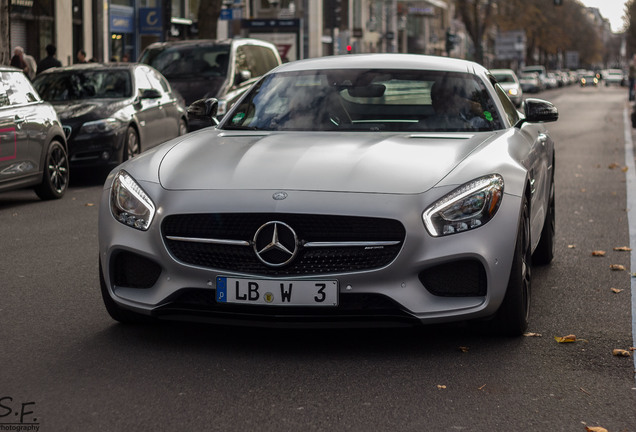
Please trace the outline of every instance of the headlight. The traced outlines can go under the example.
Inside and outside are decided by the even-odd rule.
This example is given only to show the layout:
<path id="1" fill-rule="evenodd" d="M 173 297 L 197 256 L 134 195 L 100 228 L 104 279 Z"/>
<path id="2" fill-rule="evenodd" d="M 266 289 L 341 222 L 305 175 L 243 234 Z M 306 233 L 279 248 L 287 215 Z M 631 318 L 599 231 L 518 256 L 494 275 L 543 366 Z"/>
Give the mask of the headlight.
<path id="1" fill-rule="evenodd" d="M 514 96 L 516 96 L 518 94 L 518 90 L 515 88 L 510 88 L 508 91 L 509 95 Z"/>
<path id="2" fill-rule="evenodd" d="M 87 122 L 83 124 L 80 130 L 79 135 L 86 135 L 103 134 L 110 133 L 120 128 L 122 124 L 120 121 L 114 118 L 108 118 L 104 119 L 95 121 Z"/>
<path id="3" fill-rule="evenodd" d="M 494 174 L 474 180 L 456 189 L 436 202 L 423 213 L 423 220 L 427 230 L 432 236 L 437 237 L 458 233 L 482 226 L 492 218 L 499 208 L 503 194 L 504 182 L 502 176 Z"/>
<path id="4" fill-rule="evenodd" d="M 134 180 L 128 173 L 122 170 L 117 173 L 112 185 L 110 199 L 110 206 L 113 216 L 120 222 L 131 227 L 144 231 L 148 229 L 153 219 L 155 212 L 155 207 L 152 201 L 144 191 Z"/>

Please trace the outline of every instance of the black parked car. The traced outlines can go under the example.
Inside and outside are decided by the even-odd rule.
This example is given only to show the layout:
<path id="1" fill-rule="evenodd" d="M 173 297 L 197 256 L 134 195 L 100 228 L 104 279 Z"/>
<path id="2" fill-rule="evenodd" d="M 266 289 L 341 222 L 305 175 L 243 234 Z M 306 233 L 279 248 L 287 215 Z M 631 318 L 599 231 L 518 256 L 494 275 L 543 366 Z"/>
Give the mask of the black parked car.
<path id="1" fill-rule="evenodd" d="M 54 109 L 50 104 L 42 100 L 22 71 L 14 68 L 0 66 L 0 191 L 28 187 L 33 187 L 37 195 L 42 199 L 54 199 L 61 198 L 67 190 L 69 178 L 69 163 L 67 155 L 67 144 L 62 126 Z"/>
<path id="2" fill-rule="evenodd" d="M 47 70 L 35 78 L 34 85 L 42 97 L 54 106 L 67 133 L 68 139 L 70 164 L 75 167 L 102 166 L 115 166 L 147 149 L 177 136 L 187 133 L 187 116 L 183 103 L 173 91 L 166 79 L 152 67 L 135 63 L 118 63 L 106 64 L 91 63 Z"/>
<path id="3" fill-rule="evenodd" d="M 196 40 L 164 42 L 151 44 L 142 53 L 138 61 L 151 65 L 164 75 L 176 91 L 182 95 L 187 105 L 199 99 L 216 97 L 219 101 L 218 116 L 222 116 L 255 81 L 270 70 L 281 64 L 281 59 L 276 47 L 269 42 L 247 38 L 223 40 Z"/>

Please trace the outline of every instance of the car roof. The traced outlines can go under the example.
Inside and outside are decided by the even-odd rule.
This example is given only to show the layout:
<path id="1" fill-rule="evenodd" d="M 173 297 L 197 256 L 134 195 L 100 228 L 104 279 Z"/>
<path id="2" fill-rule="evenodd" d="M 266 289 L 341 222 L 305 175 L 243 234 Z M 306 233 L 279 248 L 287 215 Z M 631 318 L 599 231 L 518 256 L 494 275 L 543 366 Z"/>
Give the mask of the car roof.
<path id="1" fill-rule="evenodd" d="M 141 66 L 149 67 L 151 66 L 141 63 L 134 63 L 123 62 L 103 63 L 99 63 L 93 62 L 91 63 L 84 63 L 65 66 L 53 68 L 45 70 L 42 74 L 62 72 L 72 71 L 91 70 L 131 70 L 136 67 Z"/>
<path id="2" fill-rule="evenodd" d="M 144 49 L 171 48 L 202 46 L 219 46 L 242 45 L 258 45 L 271 47 L 275 46 L 272 43 L 258 39 L 250 38 L 234 38 L 232 39 L 206 39 L 184 40 L 176 41 L 156 42 L 149 45 Z"/>
<path id="3" fill-rule="evenodd" d="M 8 66 L 0 65 L 0 71 L 7 72 L 23 72 L 19 69 L 11 66 Z"/>
<path id="4" fill-rule="evenodd" d="M 343 55 L 306 59 L 284 64 L 276 68 L 275 71 L 282 72 L 322 69 L 394 69 L 444 71 L 470 73 L 483 73 L 487 70 L 477 63 L 470 61 L 446 57 L 412 54 L 392 54 L 361 54 Z"/>

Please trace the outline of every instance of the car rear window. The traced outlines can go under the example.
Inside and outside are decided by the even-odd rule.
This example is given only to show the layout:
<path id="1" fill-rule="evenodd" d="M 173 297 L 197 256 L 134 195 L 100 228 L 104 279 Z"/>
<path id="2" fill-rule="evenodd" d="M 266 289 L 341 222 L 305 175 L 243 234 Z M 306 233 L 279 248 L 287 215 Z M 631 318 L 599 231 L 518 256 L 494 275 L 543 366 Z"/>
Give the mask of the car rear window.
<path id="1" fill-rule="evenodd" d="M 56 72 L 51 72 L 37 76 L 34 82 L 34 86 L 43 99 L 51 102 L 62 101 L 101 98 L 124 98 L 132 96 L 131 76 L 128 70 L 115 70 L 102 69 L 98 70 L 83 70 Z"/>

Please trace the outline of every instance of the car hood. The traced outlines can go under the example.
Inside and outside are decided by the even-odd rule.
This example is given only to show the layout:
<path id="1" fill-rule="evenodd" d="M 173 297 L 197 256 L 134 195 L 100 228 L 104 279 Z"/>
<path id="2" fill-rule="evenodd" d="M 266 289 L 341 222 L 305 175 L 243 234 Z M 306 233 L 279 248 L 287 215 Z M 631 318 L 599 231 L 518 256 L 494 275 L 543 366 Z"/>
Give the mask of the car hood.
<path id="1" fill-rule="evenodd" d="M 433 187 L 481 144 L 495 136 L 494 132 L 470 133 L 416 133 L 410 134 L 309 132 L 257 133 L 208 130 L 188 134 L 188 138 L 173 146 L 164 157 L 159 168 L 159 181 L 164 188 L 171 190 L 203 190 L 267 189 L 383 193 L 421 193 Z"/>
<path id="2" fill-rule="evenodd" d="M 123 100 L 119 99 L 95 99 L 91 100 L 77 100 L 51 103 L 56 111 L 61 122 L 81 120 L 83 122 L 107 118 L 111 116 L 125 106 L 130 103 L 128 99 Z"/>

